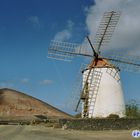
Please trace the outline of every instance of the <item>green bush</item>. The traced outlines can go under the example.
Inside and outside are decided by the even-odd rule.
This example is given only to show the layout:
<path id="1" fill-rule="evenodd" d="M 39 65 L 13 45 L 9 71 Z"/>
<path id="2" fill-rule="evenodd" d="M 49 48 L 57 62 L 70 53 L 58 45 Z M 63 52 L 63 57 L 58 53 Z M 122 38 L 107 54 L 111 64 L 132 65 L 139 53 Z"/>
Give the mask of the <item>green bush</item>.
<path id="1" fill-rule="evenodd" d="M 119 117 L 119 115 L 115 114 L 111 114 L 106 118 L 114 119 L 118 119 Z"/>
<path id="2" fill-rule="evenodd" d="M 81 118 L 81 113 L 79 113 L 75 115 L 75 118 Z"/>
<path id="3" fill-rule="evenodd" d="M 133 118 L 140 118 L 140 109 L 136 101 L 137 100 L 130 100 L 128 104 L 126 106 L 126 117 Z"/>

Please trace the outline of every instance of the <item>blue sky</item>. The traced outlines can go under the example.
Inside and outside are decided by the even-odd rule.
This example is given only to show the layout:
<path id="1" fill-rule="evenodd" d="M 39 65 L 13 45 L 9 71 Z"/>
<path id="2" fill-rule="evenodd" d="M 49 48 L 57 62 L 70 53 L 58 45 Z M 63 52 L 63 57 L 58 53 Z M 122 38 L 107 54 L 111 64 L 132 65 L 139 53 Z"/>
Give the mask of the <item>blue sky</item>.
<path id="1" fill-rule="evenodd" d="M 72 104 L 71 91 L 79 69 L 82 59 L 76 59 L 70 63 L 59 61 L 52 60 L 47 58 L 47 50 L 49 46 L 51 40 L 55 38 L 60 38 L 65 41 L 82 43 L 84 39 L 84 37 L 88 34 L 92 35 L 92 30 L 90 26 L 93 19 L 93 26 L 95 21 L 96 16 L 94 16 L 96 8 L 98 8 L 101 15 L 106 11 L 102 10 L 108 10 L 108 7 L 100 0 L 99 2 L 91 0 L 24 0 L 0 0 L 0 48 L 1 48 L 0 55 L 0 61 L 1 65 L 0 74 L 0 87 L 2 88 L 6 87 L 15 89 L 26 93 L 40 99 L 53 105 L 71 114 L 72 110 L 70 104 Z M 125 93 L 125 99 L 128 100 L 132 98 L 140 100 L 139 90 L 140 77 L 138 74 L 126 73 L 122 73 L 122 78 L 123 86 Z M 129 12 L 129 2 L 126 8 Z M 100 5 L 105 7 L 105 9 L 100 7 Z M 95 31 L 97 27 L 95 26 L 93 30 Z M 98 17 L 100 18 L 100 14 Z"/>

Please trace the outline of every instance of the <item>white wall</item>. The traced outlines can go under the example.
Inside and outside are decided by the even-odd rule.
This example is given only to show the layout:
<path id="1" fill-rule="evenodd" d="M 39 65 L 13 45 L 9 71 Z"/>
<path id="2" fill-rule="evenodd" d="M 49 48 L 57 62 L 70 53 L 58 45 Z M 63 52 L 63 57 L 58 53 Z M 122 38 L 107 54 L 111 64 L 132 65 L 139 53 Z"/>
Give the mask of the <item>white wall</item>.
<path id="1" fill-rule="evenodd" d="M 88 107 L 89 113 L 89 118 L 94 117 L 106 117 L 110 115 L 111 114 L 116 114 L 120 116 L 120 117 L 124 117 L 125 115 L 125 106 L 121 84 L 119 71 L 114 68 L 94 68 L 90 74 L 90 76 L 88 81 L 89 85 L 89 109 Z M 86 70 L 83 74 L 83 85 L 84 85 L 87 75 L 87 74 L 89 70 Z M 97 74 L 99 74 L 100 75 L 96 77 Z M 90 81 L 92 81 L 91 84 L 90 86 Z M 98 84 L 99 82 L 99 86 L 98 88 Z M 96 91 L 98 91 L 97 93 L 96 95 Z M 94 87 L 91 87 L 92 86 Z M 94 100 L 95 99 L 97 100 Z"/>

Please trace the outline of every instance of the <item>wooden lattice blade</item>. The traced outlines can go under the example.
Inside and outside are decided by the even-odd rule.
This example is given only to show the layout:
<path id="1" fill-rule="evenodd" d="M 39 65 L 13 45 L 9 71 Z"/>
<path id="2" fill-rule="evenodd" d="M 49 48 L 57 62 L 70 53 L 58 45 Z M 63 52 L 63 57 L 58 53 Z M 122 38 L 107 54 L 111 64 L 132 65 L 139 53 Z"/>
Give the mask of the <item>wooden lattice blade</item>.
<path id="1" fill-rule="evenodd" d="M 102 46 L 106 46 L 109 42 L 111 38 L 117 24 L 120 17 L 120 12 L 110 11 L 112 12 L 105 12 L 101 21 L 98 29 L 94 38 L 93 45 L 97 50 L 97 53 L 99 53 L 99 51 Z"/>
<path id="2" fill-rule="evenodd" d="M 88 63 L 87 62 L 83 62 L 80 67 L 79 71 L 76 77 L 76 81 L 74 82 L 72 91 L 71 95 L 72 95 L 71 101 L 73 104 L 73 110 L 77 112 L 81 112 L 81 97 L 80 99 L 81 95 L 82 86 L 83 82 L 82 83 L 83 79 L 82 71 L 87 67 Z"/>
<path id="3" fill-rule="evenodd" d="M 125 71 L 129 72 L 140 73 L 140 57 L 138 56 L 126 55 L 125 57 L 123 54 L 119 53 L 120 54 L 114 53 L 116 54 L 112 54 L 108 55 L 105 59 L 109 60 L 113 65 L 114 63 L 114 66 L 118 67 L 121 71 Z"/>
<path id="4" fill-rule="evenodd" d="M 48 49 L 48 57 L 54 59 L 67 61 L 71 61 L 75 56 L 91 56 L 90 54 L 86 52 L 86 46 L 81 46 L 80 44 L 72 43 L 58 41 L 52 40 L 50 44 L 50 47 Z"/>

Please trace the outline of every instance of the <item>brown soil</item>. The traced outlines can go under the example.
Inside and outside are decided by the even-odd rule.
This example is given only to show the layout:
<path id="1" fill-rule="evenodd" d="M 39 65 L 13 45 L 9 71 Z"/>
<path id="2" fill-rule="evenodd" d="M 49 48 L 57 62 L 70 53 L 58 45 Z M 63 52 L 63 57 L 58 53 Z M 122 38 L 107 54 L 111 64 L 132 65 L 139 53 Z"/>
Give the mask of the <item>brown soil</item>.
<path id="1" fill-rule="evenodd" d="M 71 118 L 71 116 L 50 105 L 26 94 L 21 92 L 15 91 L 17 90 L 7 89 L 0 89 L 0 117 L 12 117 L 10 118 L 17 116 L 24 116 L 28 118 L 28 117 L 39 116 L 44 116 L 58 118 Z"/>
<path id="2" fill-rule="evenodd" d="M 24 125 L 23 126 L 17 125 L 0 125 L 0 139 L 3 140 L 134 140 L 134 139 L 131 135 L 132 130 L 116 131 L 82 131 L 66 130 L 49 128 L 42 125 L 33 126 L 29 125 L 30 126 Z"/>

